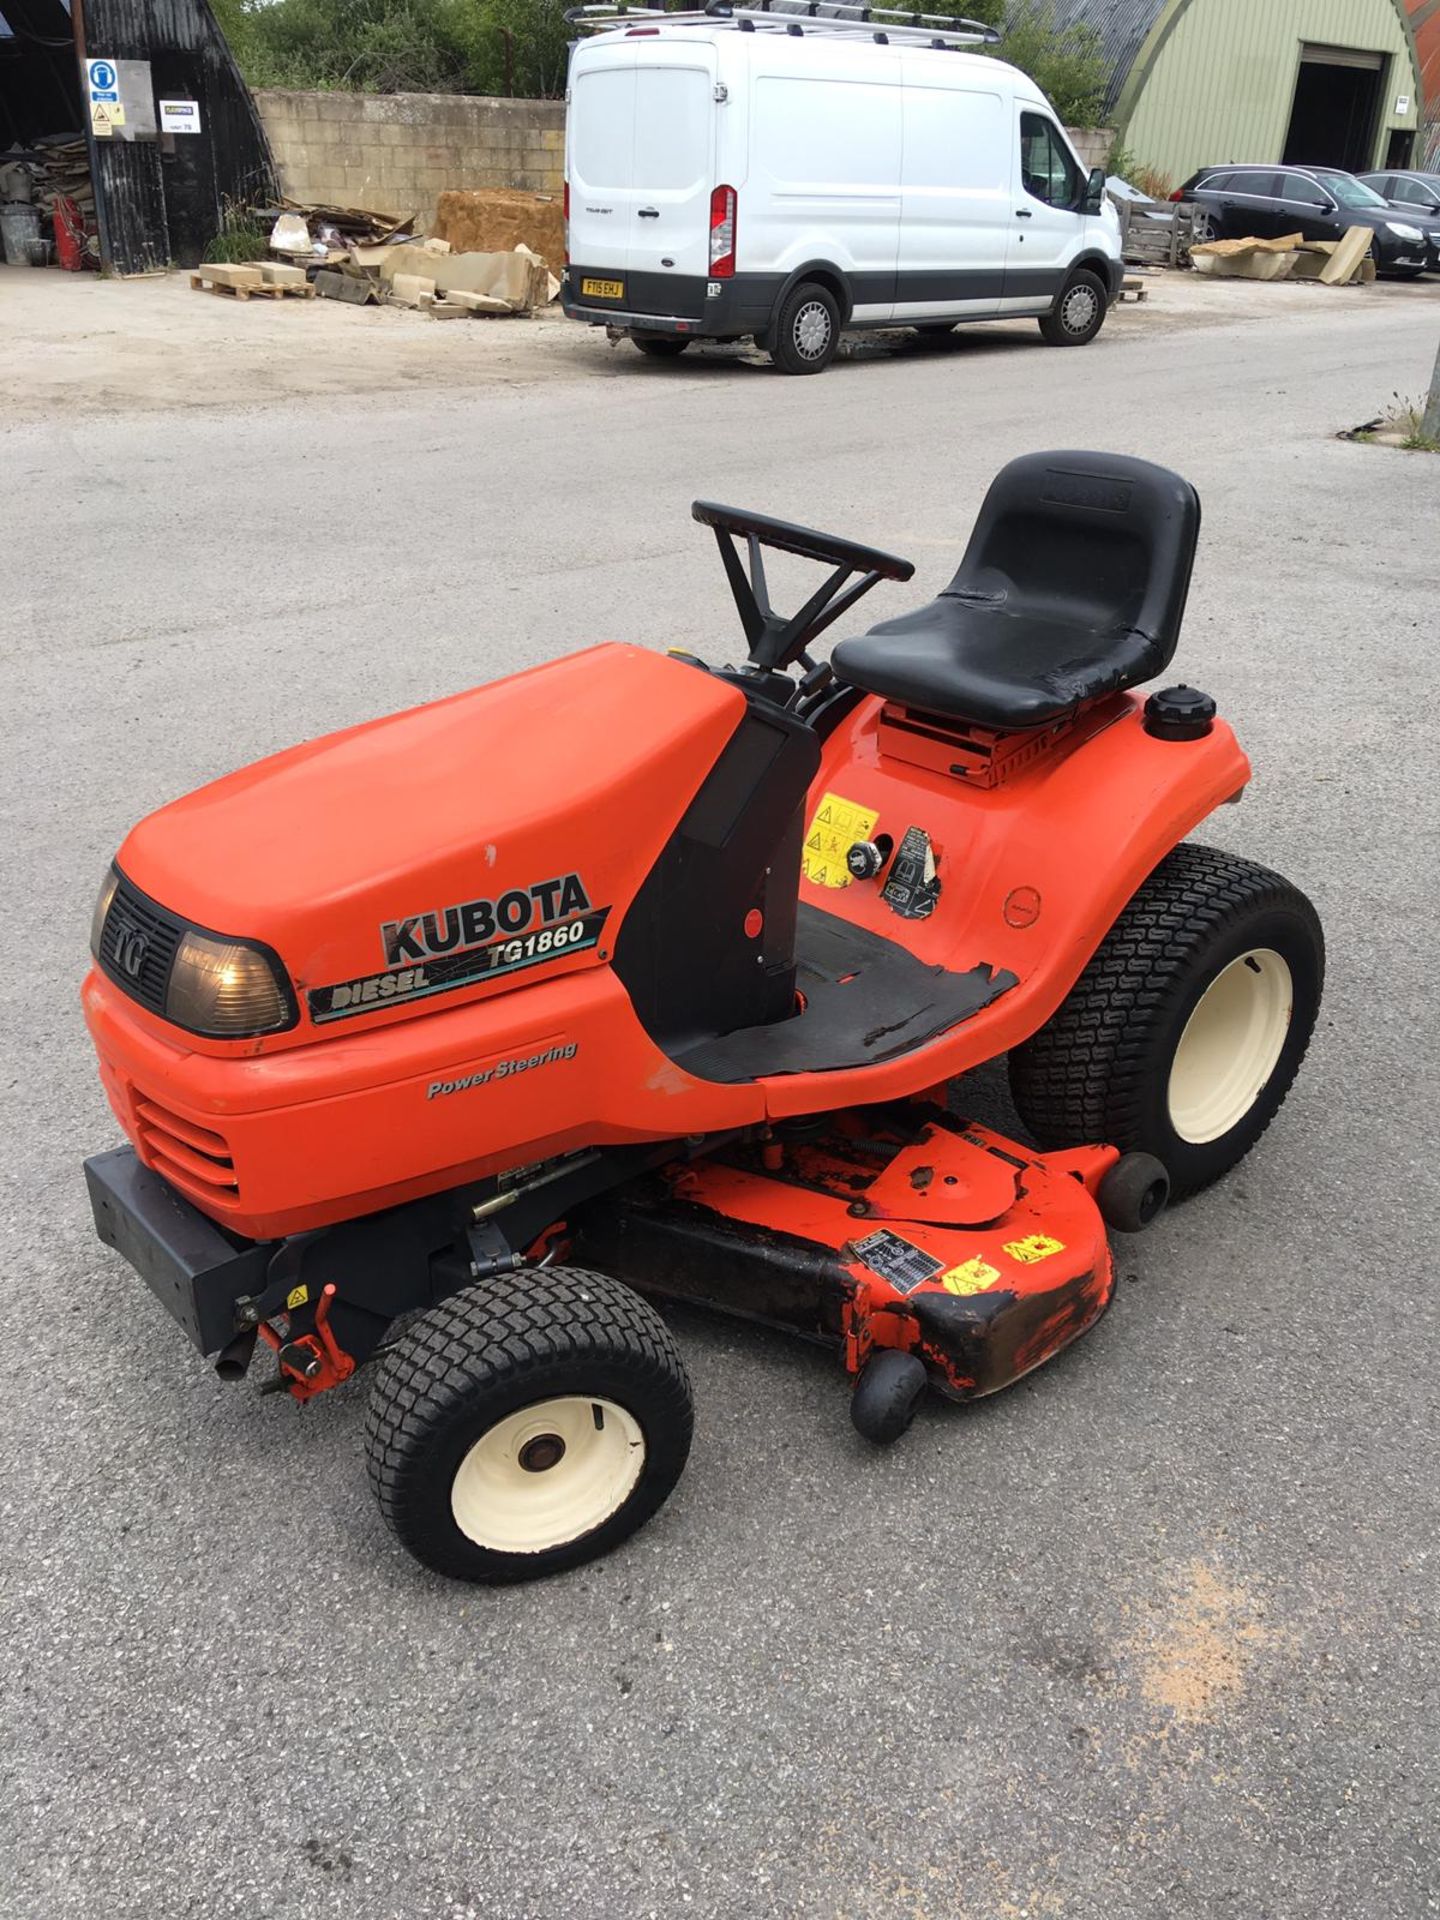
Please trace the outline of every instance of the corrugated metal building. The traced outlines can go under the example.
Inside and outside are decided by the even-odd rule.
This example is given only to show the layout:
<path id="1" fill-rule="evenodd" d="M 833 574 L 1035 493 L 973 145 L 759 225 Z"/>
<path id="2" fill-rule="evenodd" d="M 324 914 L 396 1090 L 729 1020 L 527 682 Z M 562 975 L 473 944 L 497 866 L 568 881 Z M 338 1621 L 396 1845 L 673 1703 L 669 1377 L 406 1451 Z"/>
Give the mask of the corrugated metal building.
<path id="1" fill-rule="evenodd" d="M 36 156 L 42 164 L 57 140 L 85 141 L 103 264 L 116 273 L 133 274 L 195 264 L 220 225 L 227 203 L 268 198 L 275 192 L 270 154 L 257 111 L 206 0 L 0 0 L 0 163 L 15 154 Z"/>
<path id="2" fill-rule="evenodd" d="M 1421 67 L 1425 122 L 1422 138 L 1423 152 L 1414 163 L 1440 171 L 1440 0 L 1407 0 L 1411 28 L 1414 34 Z"/>
<path id="3" fill-rule="evenodd" d="M 1422 96 L 1419 55 L 1407 0 L 1057 0 L 1056 17 L 1063 23 L 1083 21 L 1098 29 L 1111 74 L 1106 117 L 1139 161 L 1180 183 L 1201 166 L 1229 161 L 1325 164 L 1352 169 L 1419 164 Z M 1418 0 L 1417 12 L 1438 11 L 1432 0 Z"/>

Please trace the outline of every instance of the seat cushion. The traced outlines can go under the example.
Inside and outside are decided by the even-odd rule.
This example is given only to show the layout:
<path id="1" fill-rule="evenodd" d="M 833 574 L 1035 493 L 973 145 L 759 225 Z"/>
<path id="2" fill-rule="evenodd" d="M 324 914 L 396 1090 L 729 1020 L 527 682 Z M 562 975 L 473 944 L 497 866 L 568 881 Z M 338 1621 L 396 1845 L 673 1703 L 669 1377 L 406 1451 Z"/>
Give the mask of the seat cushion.
<path id="1" fill-rule="evenodd" d="M 1160 648 L 1128 626 L 1105 632 L 1020 611 L 1007 612 L 999 597 L 950 591 L 924 607 L 836 645 L 832 657 L 833 670 L 842 682 L 922 710 L 999 730 L 1038 728 L 1068 717 L 1093 700 L 1139 683 L 1164 669 Z"/>

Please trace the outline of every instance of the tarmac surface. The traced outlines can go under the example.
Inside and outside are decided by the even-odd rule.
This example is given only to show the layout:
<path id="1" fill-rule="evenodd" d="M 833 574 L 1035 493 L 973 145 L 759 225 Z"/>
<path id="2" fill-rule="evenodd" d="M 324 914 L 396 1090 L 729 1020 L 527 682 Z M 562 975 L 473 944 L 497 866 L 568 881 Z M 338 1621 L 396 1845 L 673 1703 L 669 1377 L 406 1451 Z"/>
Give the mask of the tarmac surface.
<path id="1" fill-rule="evenodd" d="M 1333 438 L 1429 380 L 1440 314 L 1428 297 L 1296 302 L 1270 322 L 1117 328 L 1080 353 L 1046 350 L 1033 329 L 973 330 L 937 347 L 860 354 L 811 381 L 719 356 L 664 366 L 580 335 L 548 382 L 462 380 L 455 355 L 404 392 L 137 409 L 84 397 L 4 433 L 4 862 L 18 948 L 4 974 L 0 1563 L 0 1911 L 7 1919 L 333 1916 L 364 1920 L 804 1916 L 804 1920 L 1397 1919 L 1440 1911 L 1437 1862 L 1436 985 L 1440 460 Z M 676 1315 L 697 1392 L 698 1432 L 689 1470 L 661 1516 L 616 1556 L 548 1584 L 470 1591 L 421 1572 L 381 1528 L 361 1462 L 362 1382 L 304 1408 L 219 1383 L 124 1265 L 92 1238 L 79 1160 L 117 1140 L 76 1006 L 93 889 L 127 826 L 147 810 L 269 750 L 614 636 L 734 658 L 737 634 L 710 536 L 688 518 L 697 494 L 758 507 L 912 555 L 918 580 L 872 596 L 878 619 L 944 583 L 992 472 L 1016 452 L 1052 445 L 1119 448 L 1176 466 L 1201 488 L 1206 522 L 1177 674 L 1214 693 L 1255 760 L 1254 786 L 1203 835 L 1282 869 L 1315 897 L 1330 938 L 1330 987 L 1310 1062 L 1263 1146 L 1231 1179 L 1121 1246 L 1116 1308 L 1059 1361 L 985 1405 L 927 1408 L 903 1444 L 879 1454 L 852 1434 L 839 1365 L 771 1332 Z M 1003 1117 L 1000 1074 L 986 1070 L 973 1103 Z"/>

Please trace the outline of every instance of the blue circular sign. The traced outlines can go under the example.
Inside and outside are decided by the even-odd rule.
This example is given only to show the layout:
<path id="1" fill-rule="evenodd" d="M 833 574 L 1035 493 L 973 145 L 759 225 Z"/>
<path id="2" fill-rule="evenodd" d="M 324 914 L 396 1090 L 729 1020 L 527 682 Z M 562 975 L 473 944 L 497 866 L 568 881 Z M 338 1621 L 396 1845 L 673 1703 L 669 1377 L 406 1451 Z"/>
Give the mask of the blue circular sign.
<path id="1" fill-rule="evenodd" d="M 105 60 L 92 60 L 89 65 L 91 89 L 98 91 L 113 91 L 116 85 L 116 71 L 114 65 Z"/>

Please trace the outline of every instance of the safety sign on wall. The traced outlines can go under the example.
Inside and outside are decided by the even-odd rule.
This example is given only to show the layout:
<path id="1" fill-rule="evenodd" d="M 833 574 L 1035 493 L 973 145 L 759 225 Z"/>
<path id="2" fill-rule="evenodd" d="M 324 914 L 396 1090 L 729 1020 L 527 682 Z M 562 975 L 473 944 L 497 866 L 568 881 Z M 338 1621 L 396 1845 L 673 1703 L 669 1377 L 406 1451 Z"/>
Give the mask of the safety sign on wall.
<path id="1" fill-rule="evenodd" d="M 159 104 L 159 131 L 163 134 L 177 134 L 198 135 L 201 131 L 200 109 L 198 101 L 191 99 L 160 99 Z"/>
<path id="2" fill-rule="evenodd" d="M 96 138 L 153 139 L 157 133 L 150 62 L 96 57 L 86 59 L 87 102 L 91 132 Z"/>
<path id="3" fill-rule="evenodd" d="M 87 83 L 91 128 L 98 137 L 110 137 L 115 126 L 124 124 L 124 109 L 120 99 L 117 68 L 112 61 L 101 58 L 87 59 Z"/>

